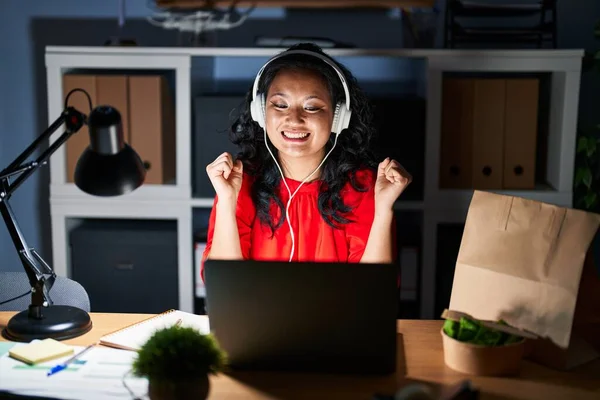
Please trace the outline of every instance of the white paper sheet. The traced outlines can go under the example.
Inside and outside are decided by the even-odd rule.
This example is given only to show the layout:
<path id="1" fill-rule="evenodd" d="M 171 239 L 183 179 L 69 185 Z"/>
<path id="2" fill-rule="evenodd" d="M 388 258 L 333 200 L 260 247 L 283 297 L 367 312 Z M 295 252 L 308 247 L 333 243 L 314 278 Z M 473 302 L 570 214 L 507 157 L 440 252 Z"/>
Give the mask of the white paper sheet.
<path id="1" fill-rule="evenodd" d="M 32 366 L 13 359 L 6 354 L 0 356 L 0 390 L 22 395 L 57 397 L 63 399 L 90 399 L 123 398 L 130 399 L 134 398 L 123 384 L 123 377 L 130 371 L 136 352 L 100 347 L 95 347 L 66 369 L 48 377 L 47 372 L 50 368 L 70 357 L 58 359 Z M 147 391 L 148 381 L 143 378 L 137 378 L 129 374 L 125 380 L 128 386 L 137 398 L 147 399 Z M 85 347 L 74 346 L 75 354 Z"/>

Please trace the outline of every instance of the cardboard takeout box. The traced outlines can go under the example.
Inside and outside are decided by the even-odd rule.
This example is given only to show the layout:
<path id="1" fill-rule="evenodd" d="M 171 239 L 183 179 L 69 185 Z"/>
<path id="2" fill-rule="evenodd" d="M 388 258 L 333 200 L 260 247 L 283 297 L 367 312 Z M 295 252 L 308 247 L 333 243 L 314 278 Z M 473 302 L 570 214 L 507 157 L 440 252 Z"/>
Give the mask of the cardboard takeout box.
<path id="1" fill-rule="evenodd" d="M 584 329 L 586 325 L 576 310 L 577 301 L 584 296 L 583 289 L 590 287 L 589 282 L 580 286 L 584 263 L 590 245 L 600 225 L 600 215 L 580 210 L 561 207 L 523 198 L 480 191 L 475 191 L 470 205 L 456 265 L 449 308 L 469 314 L 479 319 L 494 321 L 503 320 L 512 326 L 536 334 L 540 339 L 534 341 L 530 356 L 533 360 L 555 368 L 567 369 L 598 357 L 598 353 L 584 342 L 572 327 Z M 600 301 L 600 293 L 587 293 L 586 301 Z M 592 274 L 588 279 L 598 279 L 597 274 Z"/>

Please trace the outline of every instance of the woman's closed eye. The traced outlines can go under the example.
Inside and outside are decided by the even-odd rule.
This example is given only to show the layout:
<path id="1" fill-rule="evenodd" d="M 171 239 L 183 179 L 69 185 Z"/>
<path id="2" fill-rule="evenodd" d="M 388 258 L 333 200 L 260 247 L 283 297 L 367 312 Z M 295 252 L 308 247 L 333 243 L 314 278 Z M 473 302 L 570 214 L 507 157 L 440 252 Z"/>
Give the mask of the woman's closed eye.
<path id="1" fill-rule="evenodd" d="M 310 112 L 317 112 L 321 110 L 322 108 L 323 107 L 314 106 L 310 106 L 308 105 L 304 107 L 304 109 Z"/>
<path id="2" fill-rule="evenodd" d="M 275 108 L 282 109 L 286 109 L 288 107 L 287 104 L 274 102 L 271 102 L 271 103 Z"/>
<path id="3" fill-rule="evenodd" d="M 310 105 L 306 105 L 305 107 L 304 105 L 304 109 L 309 112 L 317 112 L 319 111 L 323 108 L 319 106 Z M 290 107 L 286 104 L 272 101 L 271 104 L 277 109 L 281 109 L 281 110 L 289 108 Z"/>

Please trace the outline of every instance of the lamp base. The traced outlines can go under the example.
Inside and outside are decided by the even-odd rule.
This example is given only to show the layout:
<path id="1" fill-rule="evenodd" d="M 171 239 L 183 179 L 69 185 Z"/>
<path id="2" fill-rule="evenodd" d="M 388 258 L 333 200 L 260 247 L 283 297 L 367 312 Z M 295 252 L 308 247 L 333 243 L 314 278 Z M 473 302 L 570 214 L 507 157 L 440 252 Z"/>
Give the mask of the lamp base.
<path id="1" fill-rule="evenodd" d="M 61 305 L 53 305 L 55 306 L 43 307 L 41 311 L 41 318 L 30 317 L 29 309 L 22 311 L 12 317 L 3 331 L 3 336 L 10 341 L 28 342 L 35 339 L 41 339 L 52 338 L 56 340 L 65 340 L 79 336 L 91 330 L 92 326 L 91 318 L 88 313 L 76 307 Z"/>

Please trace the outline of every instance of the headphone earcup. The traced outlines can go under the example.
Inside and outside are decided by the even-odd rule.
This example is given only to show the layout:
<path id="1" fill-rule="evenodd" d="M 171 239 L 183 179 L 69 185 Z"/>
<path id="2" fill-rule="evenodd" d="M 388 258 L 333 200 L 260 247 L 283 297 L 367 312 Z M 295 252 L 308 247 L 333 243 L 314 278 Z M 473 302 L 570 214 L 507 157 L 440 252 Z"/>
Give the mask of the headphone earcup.
<path id="1" fill-rule="evenodd" d="M 265 127 L 264 97 L 262 95 L 258 95 L 257 98 L 252 101 L 250 105 L 250 110 L 252 119 L 259 124 L 260 127 L 264 129 Z"/>
<path id="2" fill-rule="evenodd" d="M 264 96 L 262 94 L 260 97 L 260 106 L 261 126 L 264 129 L 266 129 L 266 100 Z"/>
<path id="3" fill-rule="evenodd" d="M 345 129 L 347 129 L 349 126 L 351 116 L 351 112 L 346 109 L 346 102 L 337 103 L 334 115 L 332 126 L 332 132 L 338 135 Z"/>
<path id="4" fill-rule="evenodd" d="M 336 134 L 340 134 L 339 133 L 338 129 L 339 121 L 340 103 L 337 103 L 336 106 L 334 113 L 333 120 L 332 124 L 331 131 Z"/>

